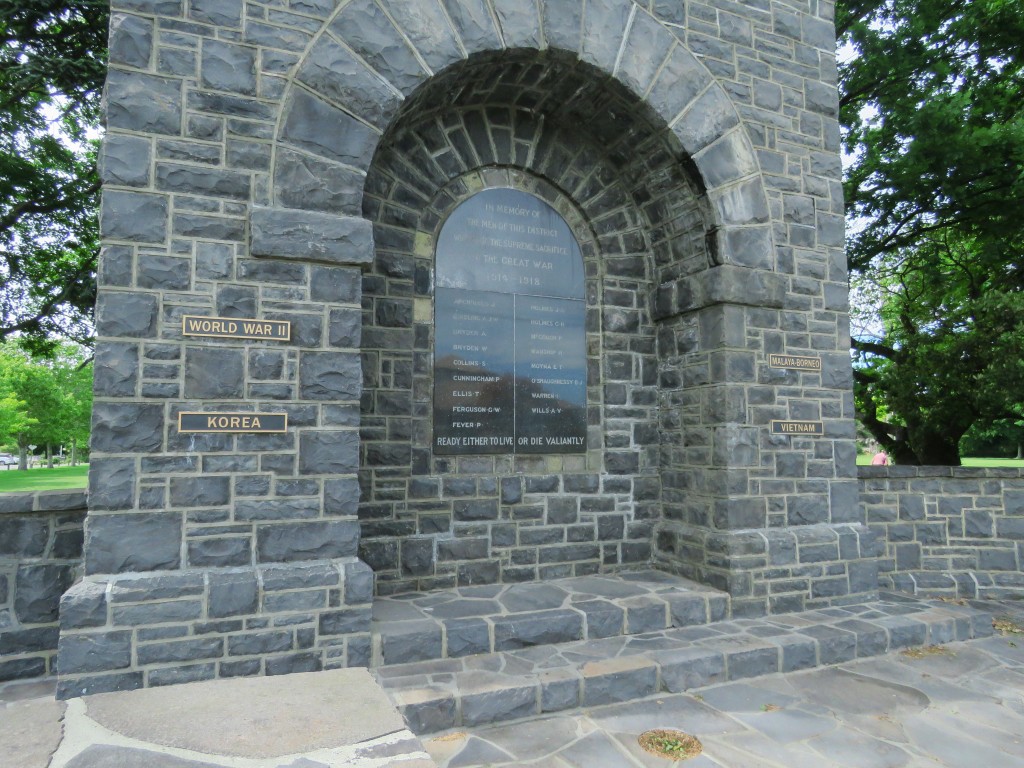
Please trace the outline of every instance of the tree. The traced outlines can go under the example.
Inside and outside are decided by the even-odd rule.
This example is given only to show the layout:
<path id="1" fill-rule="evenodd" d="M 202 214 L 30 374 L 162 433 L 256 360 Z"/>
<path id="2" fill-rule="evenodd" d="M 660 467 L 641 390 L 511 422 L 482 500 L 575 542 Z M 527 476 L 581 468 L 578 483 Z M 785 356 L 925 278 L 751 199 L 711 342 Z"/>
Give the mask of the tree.
<path id="1" fill-rule="evenodd" d="M 51 359 L 32 359 L 21 349 L 9 343 L 0 347 L 0 380 L 12 395 L 12 399 L 21 405 L 10 431 L 5 437 L 16 442 L 20 455 L 20 468 L 26 469 L 29 446 L 41 446 L 46 449 L 48 458 L 52 456 L 52 447 L 68 442 L 74 444 L 87 442 L 91 405 L 91 366 L 85 364 L 86 356 L 84 351 L 71 345 L 61 345 Z"/>
<path id="2" fill-rule="evenodd" d="M 1019 418 L 999 420 L 987 425 L 973 427 L 961 440 L 962 455 L 1024 459 L 1024 416 Z"/>
<path id="3" fill-rule="evenodd" d="M 1024 394 L 1024 294 L 1015 275 L 949 232 L 932 234 L 914 250 L 876 258 L 874 268 L 857 280 L 864 293 L 873 295 L 881 331 L 879 340 L 859 339 L 856 345 L 855 398 L 863 423 L 897 463 L 958 465 L 960 440 L 974 425 L 1015 418 Z"/>
<path id="4" fill-rule="evenodd" d="M 28 404 L 19 398 L 13 387 L 6 377 L 0 376 L 0 446 L 4 446 L 16 444 L 18 434 L 32 427 L 33 421 L 28 415 Z M 0 373 L 4 369 L 0 368 Z"/>
<path id="5" fill-rule="evenodd" d="M 847 246 L 855 297 L 867 297 L 880 316 L 854 330 L 855 394 L 862 422 L 899 463 L 959 464 L 958 440 L 972 425 L 1004 418 L 1024 401 L 1017 367 L 1024 338 L 1018 321 L 1024 282 L 1020 257 L 1024 247 L 1024 107 L 1024 0 L 974 0 L 965 4 L 934 0 L 842 0 L 837 7 L 837 27 L 846 57 L 840 67 L 841 121 L 848 162 L 844 183 L 849 228 Z"/>
<path id="6" fill-rule="evenodd" d="M 22 344 L 40 351 L 51 351 L 56 337 L 86 342 L 90 339 L 98 245 L 97 209 L 99 188 L 95 142 L 88 139 L 98 126 L 100 96 L 104 79 L 108 7 L 106 0 L 0 0 L 0 287 L 0 340 L 18 337 Z"/>

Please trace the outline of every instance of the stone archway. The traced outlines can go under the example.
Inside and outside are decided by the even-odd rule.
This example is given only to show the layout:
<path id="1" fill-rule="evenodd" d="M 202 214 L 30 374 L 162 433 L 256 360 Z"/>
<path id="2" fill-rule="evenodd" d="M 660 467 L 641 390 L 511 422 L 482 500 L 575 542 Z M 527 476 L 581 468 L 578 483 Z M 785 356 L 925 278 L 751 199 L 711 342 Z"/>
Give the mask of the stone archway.
<path id="1" fill-rule="evenodd" d="M 94 422 L 84 576 L 61 601 L 61 696 L 193 679 L 366 664 L 373 575 L 362 559 L 395 548 L 388 582 L 396 589 L 459 578 L 459 563 L 489 559 L 502 579 L 543 577 L 545 568 L 613 568 L 643 559 L 730 591 L 734 615 L 853 601 L 874 591 L 875 557 L 856 498 L 831 5 L 800 12 L 781 0 L 724 9 L 693 3 L 537 0 L 347 0 L 246 8 L 245 0 L 120 4 L 113 12 L 101 227 Z M 408 349 L 405 339 L 386 340 L 411 296 L 412 410 L 423 404 L 416 383 L 418 283 L 435 224 L 474 184 L 524 186 L 558 210 L 587 249 L 589 376 L 592 449 L 544 472 L 455 471 L 422 465 L 422 436 L 408 432 L 408 466 L 380 465 L 367 487 L 367 457 L 401 441 L 417 419 L 384 412 L 405 369 L 388 360 L 390 383 L 364 386 L 361 354 Z M 453 558 L 441 569 L 440 536 L 418 527 L 448 497 L 489 514 L 486 558 Z M 278 322 L 289 334 L 198 336 L 187 332 L 186 316 Z M 392 533 L 372 529 L 373 521 L 406 524 L 415 504 L 416 534 L 435 556 L 424 573 L 402 573 L 411 562 Z M 284 430 L 195 431 L 196 417 L 264 412 Z M 427 139 L 447 104 L 455 124 L 440 144 Z M 504 546 L 503 507 L 520 519 L 515 546 Z M 445 529 L 450 542 L 466 541 L 476 520 L 461 530 Z M 415 167 L 410 173 L 389 173 L 392 160 Z M 463 161 L 442 166 L 447 146 Z"/>

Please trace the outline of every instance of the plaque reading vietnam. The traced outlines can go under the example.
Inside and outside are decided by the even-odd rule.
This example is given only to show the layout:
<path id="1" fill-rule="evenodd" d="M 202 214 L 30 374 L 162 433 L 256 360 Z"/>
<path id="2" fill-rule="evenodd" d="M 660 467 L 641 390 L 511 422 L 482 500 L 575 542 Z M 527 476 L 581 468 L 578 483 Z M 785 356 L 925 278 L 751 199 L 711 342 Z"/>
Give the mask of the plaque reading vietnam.
<path id="1" fill-rule="evenodd" d="M 586 378 L 584 276 L 581 251 L 565 220 L 547 203 L 525 192 L 505 188 L 484 190 L 461 204 L 446 221 L 438 238 L 436 257 L 434 389 L 434 452 L 438 454 L 493 453 L 566 453 L 586 450 Z"/>

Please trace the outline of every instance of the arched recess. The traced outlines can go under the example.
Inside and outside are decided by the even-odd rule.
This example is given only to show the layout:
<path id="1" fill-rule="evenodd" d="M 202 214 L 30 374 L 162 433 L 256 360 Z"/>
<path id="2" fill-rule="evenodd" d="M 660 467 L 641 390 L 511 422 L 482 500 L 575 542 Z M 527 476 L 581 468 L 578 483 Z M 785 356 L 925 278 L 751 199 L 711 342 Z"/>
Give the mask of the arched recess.
<path id="1" fill-rule="evenodd" d="M 695 327 L 677 318 L 720 301 L 744 279 L 769 284 L 766 293 L 778 293 L 767 200 L 753 150 L 728 94 L 667 27 L 629 0 L 595 0 L 583 8 L 547 2 L 542 13 L 520 2 L 469 0 L 355 0 L 343 4 L 303 56 L 285 97 L 275 148 L 270 207 L 253 210 L 253 255 L 281 229 L 284 237 L 305 242 L 316 259 L 370 265 L 364 283 L 362 345 L 364 356 L 361 462 L 363 558 L 376 570 L 380 592 L 554 577 L 649 561 L 656 527 L 664 518 L 708 526 L 716 488 L 696 488 L 702 500 L 688 500 L 687 465 L 712 463 L 710 425 L 692 446 L 683 443 L 694 392 L 684 392 L 677 358 L 696 348 Z M 431 238 L 449 210 L 480 188 L 504 185 L 523 187 L 554 205 L 577 231 L 588 267 L 589 451 L 553 460 L 434 458 L 429 452 Z M 373 240 L 360 234 L 373 222 Z"/>
<path id="2" fill-rule="evenodd" d="M 775 266 L 767 200 L 756 156 L 734 104 L 725 89 L 667 25 L 632 0 L 592 0 L 584 5 L 547 1 L 537 7 L 517 0 L 352 0 L 342 2 L 300 59 L 284 98 L 274 151 L 273 177 L 268 196 L 274 207 L 358 216 L 361 186 L 378 142 L 407 99 L 450 66 L 476 56 L 513 49 L 562 52 L 618 83 L 675 137 L 678 147 L 691 159 L 711 202 L 717 263 L 772 270 Z"/>

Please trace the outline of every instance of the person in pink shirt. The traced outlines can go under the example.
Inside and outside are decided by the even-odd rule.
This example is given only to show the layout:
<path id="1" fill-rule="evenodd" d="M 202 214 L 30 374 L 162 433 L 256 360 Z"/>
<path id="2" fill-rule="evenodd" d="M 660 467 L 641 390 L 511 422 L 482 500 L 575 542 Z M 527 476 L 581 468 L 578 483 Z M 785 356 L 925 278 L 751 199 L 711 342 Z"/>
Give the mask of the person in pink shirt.
<path id="1" fill-rule="evenodd" d="M 871 465 L 880 466 L 886 466 L 889 462 L 889 458 L 887 454 L 884 450 L 879 450 L 873 457 L 871 461 Z"/>

